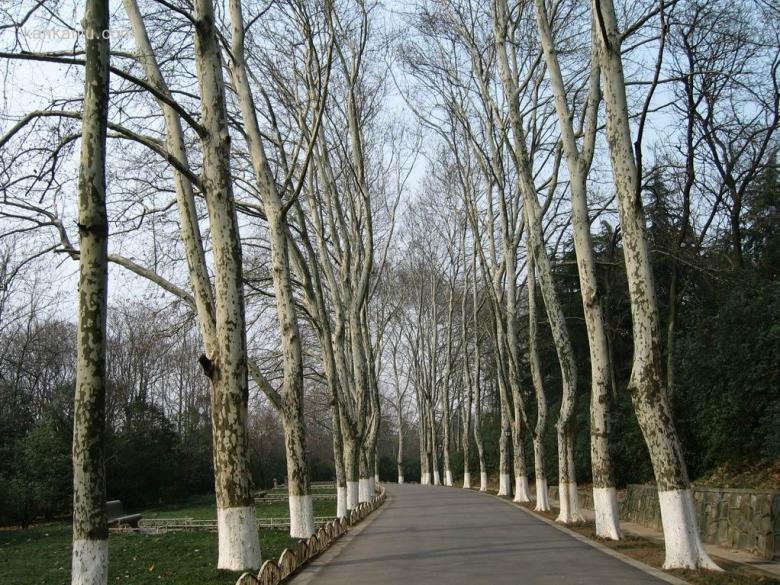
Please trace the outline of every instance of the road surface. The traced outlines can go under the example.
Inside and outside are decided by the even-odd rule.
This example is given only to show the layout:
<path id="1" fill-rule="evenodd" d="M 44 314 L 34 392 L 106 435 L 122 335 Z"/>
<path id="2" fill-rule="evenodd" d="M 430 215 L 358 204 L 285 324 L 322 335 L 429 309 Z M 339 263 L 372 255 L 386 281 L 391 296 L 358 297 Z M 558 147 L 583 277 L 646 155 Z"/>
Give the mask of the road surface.
<path id="1" fill-rule="evenodd" d="M 369 524 L 331 559 L 326 557 L 291 582 L 318 585 L 414 585 L 425 583 L 448 585 L 561 585 L 660 584 L 664 582 L 566 534 L 529 514 L 493 497 L 469 490 L 429 486 L 384 484 L 389 497 L 383 507 L 366 520 Z"/>

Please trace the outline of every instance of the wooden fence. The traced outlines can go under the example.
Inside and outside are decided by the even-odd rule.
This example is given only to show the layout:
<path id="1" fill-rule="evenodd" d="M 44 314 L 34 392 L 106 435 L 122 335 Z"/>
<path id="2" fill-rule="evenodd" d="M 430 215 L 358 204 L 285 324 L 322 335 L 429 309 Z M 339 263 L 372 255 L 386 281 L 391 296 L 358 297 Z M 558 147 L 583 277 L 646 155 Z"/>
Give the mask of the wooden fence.
<path id="1" fill-rule="evenodd" d="M 330 521 L 318 529 L 316 533 L 307 539 L 301 539 L 293 549 L 285 549 L 281 554 L 278 561 L 266 560 L 257 574 L 247 572 L 241 575 L 235 585 L 278 585 L 295 573 L 310 560 L 316 557 L 332 545 L 335 541 L 346 533 L 350 527 L 358 523 L 384 503 L 386 497 L 384 489 L 380 486 L 377 494 L 368 502 L 361 503 L 357 507 L 350 511 L 347 517 L 343 519 L 338 518 Z"/>
<path id="2" fill-rule="evenodd" d="M 180 518 L 147 518 L 140 520 L 138 528 L 144 532 L 154 534 L 161 534 L 169 532 L 217 532 L 217 519 L 195 519 L 187 517 Z M 281 517 L 279 518 L 257 518 L 258 529 L 290 529 L 290 517 Z M 334 518 L 326 516 L 315 517 L 315 527 L 323 526 Z"/>

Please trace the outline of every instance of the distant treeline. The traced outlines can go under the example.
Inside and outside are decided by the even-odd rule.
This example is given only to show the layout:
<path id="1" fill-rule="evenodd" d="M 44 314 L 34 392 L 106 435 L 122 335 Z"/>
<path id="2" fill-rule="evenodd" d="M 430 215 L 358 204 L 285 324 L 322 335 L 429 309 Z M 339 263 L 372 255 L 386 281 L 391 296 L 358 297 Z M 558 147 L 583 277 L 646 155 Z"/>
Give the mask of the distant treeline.
<path id="1" fill-rule="evenodd" d="M 156 312 L 138 305 L 115 308 L 109 330 L 106 467 L 108 499 L 121 499 L 127 510 L 181 500 L 191 495 L 209 493 L 214 491 L 209 387 L 197 361 L 199 341 L 190 323 L 166 316 L 170 310 Z M 71 453 L 73 426 L 74 369 L 76 332 L 73 324 L 55 319 L 41 320 L 30 314 L 0 336 L 0 523 L 27 525 L 33 521 L 69 515 L 72 505 L 72 476 Z M 250 417 L 250 443 L 253 480 L 259 489 L 285 479 L 285 461 L 282 430 L 275 414 L 255 400 Z M 312 448 L 312 470 L 314 479 L 330 479 L 330 464 L 319 459 L 331 457 L 328 442 L 314 428 L 309 436 L 325 449 Z"/>

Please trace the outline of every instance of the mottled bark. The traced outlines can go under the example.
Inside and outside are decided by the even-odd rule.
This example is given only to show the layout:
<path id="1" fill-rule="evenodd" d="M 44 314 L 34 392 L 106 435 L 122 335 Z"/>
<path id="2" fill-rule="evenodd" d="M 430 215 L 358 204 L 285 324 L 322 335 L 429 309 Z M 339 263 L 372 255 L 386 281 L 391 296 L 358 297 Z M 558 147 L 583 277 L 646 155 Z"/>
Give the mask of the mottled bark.
<path id="1" fill-rule="evenodd" d="M 660 344 L 660 330 L 655 289 L 636 165 L 632 145 L 618 28 L 613 2 L 609 0 L 593 0 L 593 10 L 597 23 L 596 39 L 601 60 L 604 95 L 607 113 L 606 126 L 613 176 L 617 193 L 631 308 L 634 352 L 629 388 L 637 418 L 649 451 L 659 493 L 666 548 L 665 568 L 717 568 L 704 550 L 698 532 L 695 515 L 691 513 L 690 485 L 663 378 Z"/>
<path id="2" fill-rule="evenodd" d="M 246 530 L 254 516 L 246 425 L 248 393 L 248 381 L 241 246 L 233 192 L 230 165 L 230 143 L 221 55 L 213 7 L 211 0 L 196 0 L 194 4 L 196 66 L 201 96 L 201 116 L 204 129 L 202 181 L 211 230 L 215 273 L 215 316 L 216 346 L 213 354 L 202 356 L 201 363 L 212 384 L 212 402 L 215 485 L 218 512 L 242 508 L 242 514 L 223 513 L 225 529 L 243 530 L 242 540 L 220 537 L 218 568 L 234 570 L 257 569 L 260 564 L 259 536 L 256 530 Z"/>
<path id="3" fill-rule="evenodd" d="M 337 517 L 346 517 L 347 511 L 347 494 L 346 473 L 344 463 L 344 454 L 340 415 L 337 402 L 336 397 L 332 395 L 330 403 L 332 435 L 332 445 L 336 478 L 337 496 Z"/>
<path id="4" fill-rule="evenodd" d="M 523 197 L 527 229 L 527 242 L 529 253 L 533 255 L 537 267 L 541 291 L 561 371 L 562 383 L 562 401 L 557 425 L 559 461 L 559 482 L 568 486 L 577 484 L 571 473 L 573 463 L 566 458 L 574 451 L 568 447 L 574 439 L 574 403 L 576 395 L 576 366 L 564 314 L 555 289 L 552 268 L 545 246 L 541 215 L 542 211 L 537 198 L 518 102 L 518 85 L 515 72 L 511 68 L 507 53 L 508 31 L 508 9 L 506 0 L 494 0 L 494 29 L 498 65 L 505 92 L 511 97 L 508 104 L 509 116 L 512 138 L 513 156 Z M 569 506 L 562 505 L 558 521 L 566 524 L 580 520 L 569 512 Z M 576 489 L 570 492 L 576 499 Z"/>
<path id="5" fill-rule="evenodd" d="M 73 585 L 106 585 L 108 578 L 108 530 L 104 506 L 105 498 L 104 446 L 105 428 L 107 273 L 108 222 L 106 208 L 106 180 L 105 173 L 109 78 L 109 9 L 107 0 L 87 0 L 83 22 L 86 38 L 84 106 L 79 174 L 79 192 L 78 223 L 80 244 L 79 265 L 79 312 L 77 338 L 76 386 L 74 402 L 73 465 L 73 543 L 71 581 Z"/>
<path id="6" fill-rule="evenodd" d="M 349 427 L 345 426 L 343 429 L 344 433 L 344 464 L 347 483 L 347 509 L 351 510 L 357 507 L 359 503 L 359 467 L 360 449 L 356 437 Z"/>
<path id="7" fill-rule="evenodd" d="M 445 370 L 443 386 L 442 407 L 443 420 L 442 421 L 442 445 L 444 472 L 444 486 L 452 486 L 452 473 L 450 467 L 450 429 L 451 425 L 450 400 L 450 385 L 452 369 L 452 337 L 454 306 L 454 283 L 449 286 L 448 305 L 447 330 L 447 346 L 445 360 Z"/>
<path id="8" fill-rule="evenodd" d="M 510 423 L 505 413 L 504 408 L 501 411 L 501 431 L 499 435 L 499 486 L 498 495 L 511 496 L 510 465 L 509 458 L 510 460 L 509 446 L 511 439 L 511 434 Z M 503 384 L 499 380 L 499 385 Z"/>
<path id="9" fill-rule="evenodd" d="M 462 364 L 464 387 L 462 395 L 466 397 L 461 406 L 463 430 L 461 436 L 463 455 L 463 488 L 471 489 L 470 454 L 471 425 L 474 390 L 471 368 L 471 356 L 469 350 L 468 328 L 469 317 L 467 313 L 467 300 L 469 296 L 467 292 L 470 286 L 468 269 L 465 275 L 463 291 L 461 298 L 461 343 L 463 350 Z M 463 265 L 467 265 L 465 242 L 465 224 L 461 236 L 461 249 Z M 477 324 L 475 319 L 471 323 L 472 328 L 476 329 Z"/>
<path id="10" fill-rule="evenodd" d="M 561 71 L 545 6 L 543 0 L 535 0 L 537 22 L 547 69 L 554 95 L 563 149 L 570 179 L 574 241 L 584 316 L 588 338 L 591 372 L 591 453 L 593 489 L 601 492 L 606 489 L 614 491 L 615 481 L 610 450 L 609 406 L 611 397 L 609 351 L 596 275 L 596 266 L 590 230 L 586 192 L 586 178 L 591 164 L 597 125 L 596 121 L 600 96 L 598 55 L 594 55 L 586 111 L 585 135 L 582 149 L 578 146 Z M 599 537 L 618 540 L 620 536 L 618 510 L 614 498 L 594 497 L 596 517 L 596 532 Z"/>
<path id="11" fill-rule="evenodd" d="M 539 357 L 537 333 L 536 274 L 533 257 L 529 256 L 527 264 L 527 278 L 529 341 L 529 362 L 537 406 L 537 417 L 535 426 L 533 430 L 533 439 L 535 470 L 536 500 L 535 511 L 547 511 L 551 509 L 548 501 L 543 439 L 547 426 L 547 401 L 541 371 L 541 366 Z"/>
<path id="12" fill-rule="evenodd" d="M 296 497 L 310 496 L 310 489 L 303 416 L 303 355 L 292 284 L 288 240 L 287 215 L 266 156 L 245 64 L 244 47 L 244 26 L 240 0 L 230 0 L 230 11 L 232 28 L 231 47 L 231 70 L 233 82 L 238 97 L 255 177 L 268 224 L 271 255 L 271 269 L 278 320 L 281 334 L 283 362 L 283 400 L 282 411 L 285 440 L 290 505 L 293 506 Z M 291 536 L 297 538 L 307 538 L 315 532 L 313 514 L 297 523 L 291 515 Z"/>

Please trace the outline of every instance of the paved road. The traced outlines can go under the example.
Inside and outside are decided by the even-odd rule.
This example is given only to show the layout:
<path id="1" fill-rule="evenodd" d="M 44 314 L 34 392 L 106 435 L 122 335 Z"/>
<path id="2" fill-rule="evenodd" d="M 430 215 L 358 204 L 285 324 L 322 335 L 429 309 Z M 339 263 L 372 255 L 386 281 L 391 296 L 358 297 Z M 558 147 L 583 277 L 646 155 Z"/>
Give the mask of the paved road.
<path id="1" fill-rule="evenodd" d="M 314 575 L 302 576 L 313 585 L 415 585 L 423 583 L 478 585 L 561 585 L 662 584 L 660 580 L 567 535 L 532 516 L 495 498 L 467 490 L 429 486 L 384 484 L 390 498 L 360 534 L 345 546 L 341 552 Z"/>

